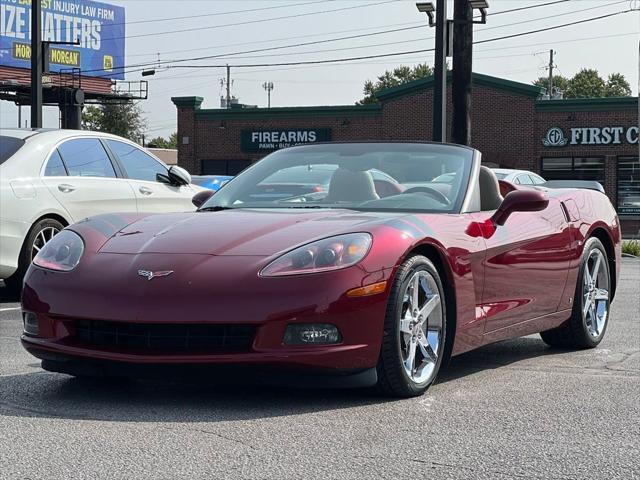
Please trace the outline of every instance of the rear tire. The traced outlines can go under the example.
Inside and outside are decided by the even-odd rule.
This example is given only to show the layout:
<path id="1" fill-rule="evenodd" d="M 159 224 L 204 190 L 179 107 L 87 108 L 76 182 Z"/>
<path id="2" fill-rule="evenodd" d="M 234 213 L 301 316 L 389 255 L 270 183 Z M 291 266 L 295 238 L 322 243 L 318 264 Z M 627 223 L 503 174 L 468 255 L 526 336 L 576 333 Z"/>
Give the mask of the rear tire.
<path id="1" fill-rule="evenodd" d="M 611 283 L 608 259 L 605 249 L 599 239 L 592 237 L 587 240 L 584 248 L 576 286 L 573 309 L 570 319 L 559 327 L 540 333 L 543 341 L 553 348 L 576 349 L 595 348 L 602 340 L 606 331 L 609 319 L 611 291 Z"/>
<path id="2" fill-rule="evenodd" d="M 445 292 L 438 271 L 429 259 L 419 254 L 407 259 L 399 269 L 392 287 L 385 318 L 381 352 L 377 368 L 378 378 L 378 388 L 384 393 L 398 397 L 410 397 L 422 395 L 435 380 L 444 357 L 446 334 L 446 305 Z"/>
<path id="3" fill-rule="evenodd" d="M 18 268 L 14 274 L 4 280 L 6 286 L 12 294 L 18 295 L 21 293 L 24 276 L 34 257 L 38 250 L 42 248 L 49 240 L 63 229 L 64 225 L 58 221 L 50 218 L 45 218 L 35 223 L 27 235 L 18 259 Z"/>

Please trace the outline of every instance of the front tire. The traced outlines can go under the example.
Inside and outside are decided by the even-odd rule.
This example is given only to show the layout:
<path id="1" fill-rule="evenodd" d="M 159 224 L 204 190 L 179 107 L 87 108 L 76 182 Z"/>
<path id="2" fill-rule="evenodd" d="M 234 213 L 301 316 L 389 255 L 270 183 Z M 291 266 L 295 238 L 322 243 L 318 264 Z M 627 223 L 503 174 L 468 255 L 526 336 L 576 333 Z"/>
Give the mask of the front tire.
<path id="1" fill-rule="evenodd" d="M 540 334 L 544 342 L 553 347 L 558 348 L 580 349 L 595 348 L 602 340 L 606 331 L 609 318 L 611 291 L 611 283 L 608 259 L 605 248 L 599 239 L 592 237 L 586 241 L 584 249 L 575 292 L 574 303 L 570 319 L 564 325 Z"/>
<path id="2" fill-rule="evenodd" d="M 438 271 L 429 259 L 420 255 L 414 255 L 406 260 L 399 269 L 391 291 L 385 319 L 380 358 L 377 367 L 379 389 L 390 395 L 401 397 L 410 397 L 422 395 L 434 381 L 436 377 L 443 359 L 446 336 L 446 304 L 445 293 Z"/>
<path id="3" fill-rule="evenodd" d="M 18 259 L 18 268 L 14 274 L 4 280 L 5 284 L 9 291 L 15 294 L 20 294 L 22 287 L 23 279 L 26 272 L 33 259 L 39 250 L 58 233 L 65 227 L 59 221 L 49 218 L 45 218 L 35 223 L 27 235 Z"/>

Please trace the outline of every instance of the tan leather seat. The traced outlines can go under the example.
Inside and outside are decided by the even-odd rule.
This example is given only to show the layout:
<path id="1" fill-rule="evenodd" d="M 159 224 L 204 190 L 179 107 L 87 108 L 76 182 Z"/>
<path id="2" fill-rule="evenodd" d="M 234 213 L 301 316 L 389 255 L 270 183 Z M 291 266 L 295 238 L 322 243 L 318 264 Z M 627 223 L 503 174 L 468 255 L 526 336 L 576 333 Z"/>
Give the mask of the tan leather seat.
<path id="1" fill-rule="evenodd" d="M 487 167 L 481 165 L 479 175 L 479 186 L 481 202 L 481 211 L 487 211 L 496 210 L 502 202 L 503 198 L 500 193 L 500 189 L 497 177 L 493 171 Z"/>
<path id="2" fill-rule="evenodd" d="M 328 194 L 325 200 L 329 202 L 354 201 L 364 201 L 380 199 L 375 190 L 374 182 L 370 173 L 365 171 L 359 171 L 355 172 L 342 168 L 338 168 L 333 174 L 330 180 Z"/>

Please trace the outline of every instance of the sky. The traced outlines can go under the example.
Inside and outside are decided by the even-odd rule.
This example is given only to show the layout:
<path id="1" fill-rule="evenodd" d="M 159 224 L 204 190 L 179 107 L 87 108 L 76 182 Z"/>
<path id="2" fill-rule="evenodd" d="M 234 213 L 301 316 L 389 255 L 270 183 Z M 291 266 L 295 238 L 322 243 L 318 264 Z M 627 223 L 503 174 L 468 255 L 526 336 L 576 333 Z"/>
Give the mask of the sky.
<path id="1" fill-rule="evenodd" d="M 232 93 L 242 103 L 267 107 L 267 93 L 261 85 L 272 81 L 271 106 L 334 105 L 352 104 L 362 97 L 363 82 L 397 66 L 433 62 L 433 52 L 319 65 L 239 67 L 233 65 L 293 62 L 355 57 L 434 48 L 434 29 L 426 26 L 426 15 L 417 11 L 415 1 L 399 0 L 198 0 L 105 0 L 126 8 L 126 64 L 154 63 L 208 55 L 220 56 L 212 60 L 183 62 L 183 65 L 231 65 Z M 569 78 L 582 68 L 596 68 L 603 78 L 614 72 L 621 72 L 630 83 L 635 96 L 638 91 L 640 12 L 636 11 L 548 31 L 475 45 L 473 71 L 526 83 L 546 75 L 550 49 L 554 49 L 556 72 Z M 474 40 L 478 41 L 536 30 L 640 7 L 640 0 L 569 0 L 551 5 L 543 5 L 551 0 L 489 0 L 487 25 L 475 25 Z M 176 130 L 176 109 L 169 99 L 173 96 L 200 96 L 205 98 L 202 108 L 218 108 L 223 90 L 219 81 L 225 76 L 225 68 L 165 68 L 149 78 L 149 98 L 139 103 L 147 120 L 146 138 L 169 135 Z M 248 51 L 402 28 L 407 30 L 339 41 L 267 51 L 239 54 Z M 0 102 L 0 128 L 17 126 L 17 108 L 9 102 Z M 58 108 L 46 107 L 44 113 L 44 127 L 58 127 Z M 143 79 L 139 70 L 131 67 L 126 80 L 137 81 Z M 536 6 L 515 12 L 499 14 L 503 10 Z M 453 0 L 448 2 L 449 18 L 453 17 Z M 177 33 L 166 32 L 194 28 L 199 30 Z M 28 108 L 24 108 L 23 119 L 29 119 Z"/>

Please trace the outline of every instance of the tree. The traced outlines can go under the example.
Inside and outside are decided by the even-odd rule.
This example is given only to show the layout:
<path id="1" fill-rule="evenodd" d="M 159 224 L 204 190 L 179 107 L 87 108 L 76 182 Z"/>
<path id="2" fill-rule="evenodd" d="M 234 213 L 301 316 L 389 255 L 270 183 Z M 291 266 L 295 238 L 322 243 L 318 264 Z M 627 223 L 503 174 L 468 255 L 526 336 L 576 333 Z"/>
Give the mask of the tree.
<path id="1" fill-rule="evenodd" d="M 559 75 L 553 76 L 553 84 L 564 93 L 564 98 L 587 98 L 618 97 L 631 96 L 632 92 L 629 84 L 624 75 L 617 73 L 610 74 L 607 81 L 600 77 L 596 69 L 582 69 L 570 79 Z M 547 88 L 548 84 L 548 77 L 540 77 L 534 82 L 534 85 Z"/>
<path id="2" fill-rule="evenodd" d="M 623 75 L 619 73 L 611 73 L 608 78 L 605 89 L 605 97 L 620 97 L 631 96 L 632 93 L 631 88 L 629 83 Z"/>
<path id="3" fill-rule="evenodd" d="M 582 69 L 572 77 L 569 83 L 566 93 L 566 98 L 599 98 L 605 96 L 606 84 L 595 69 Z"/>
<path id="4" fill-rule="evenodd" d="M 374 94 L 382 90 L 400 85 L 425 77 L 433 75 L 433 69 L 425 63 L 411 67 L 409 66 L 400 66 L 390 71 L 385 71 L 382 75 L 378 76 L 376 81 L 367 80 L 364 85 L 363 92 L 365 96 L 358 104 L 369 104 L 378 102 Z"/>
<path id="5" fill-rule="evenodd" d="M 142 112 L 139 106 L 133 103 L 118 103 L 116 104 L 105 104 L 97 106 L 87 106 L 83 112 L 82 118 L 83 128 L 88 130 L 104 132 L 118 135 L 133 141 L 139 141 L 143 135 L 146 124 L 146 119 L 142 116 Z"/>
<path id="6" fill-rule="evenodd" d="M 563 92 L 566 92 L 569 84 L 569 79 L 563 76 L 559 75 L 553 75 L 553 84 L 554 90 L 557 89 Z M 548 77 L 539 77 L 534 83 L 534 85 L 540 87 L 544 88 L 548 90 Z"/>
<path id="7" fill-rule="evenodd" d="M 162 137 L 157 137 L 152 139 L 148 141 L 147 146 L 153 148 L 176 149 L 178 145 L 177 138 L 177 132 L 172 133 L 169 138 L 170 139 L 166 139 Z"/>

